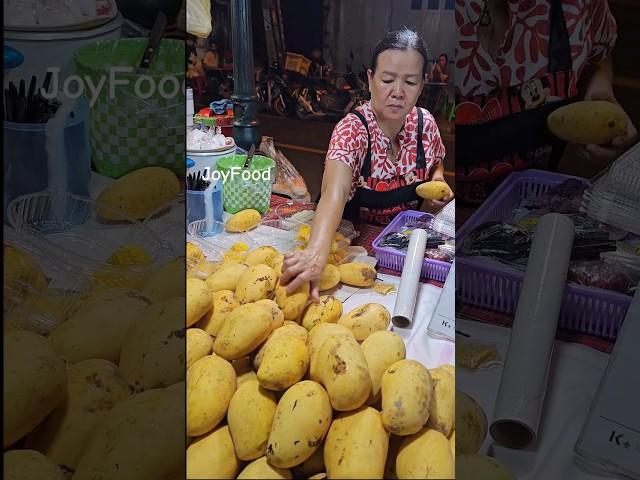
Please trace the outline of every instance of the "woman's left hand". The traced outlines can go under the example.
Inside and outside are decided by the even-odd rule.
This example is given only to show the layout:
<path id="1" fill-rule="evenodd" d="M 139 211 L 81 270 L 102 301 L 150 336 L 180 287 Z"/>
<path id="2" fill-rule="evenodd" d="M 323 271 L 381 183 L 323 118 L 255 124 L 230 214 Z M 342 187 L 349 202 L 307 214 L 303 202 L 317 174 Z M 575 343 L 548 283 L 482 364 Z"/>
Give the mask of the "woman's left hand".
<path id="1" fill-rule="evenodd" d="M 638 141 L 638 131 L 625 111 L 627 119 L 627 130 L 624 135 L 616 137 L 607 145 L 596 145 L 594 144 L 578 146 L 577 153 L 582 159 L 603 168 L 616 159 L 630 147 Z M 596 93 L 585 96 L 585 100 L 605 100 L 619 105 L 616 98 L 609 94 Z"/>
<path id="2" fill-rule="evenodd" d="M 441 200 L 424 200 L 423 206 L 427 208 L 430 211 L 437 212 L 440 210 L 449 202 L 454 198 L 453 191 L 449 185 L 449 191 L 448 195 Z M 448 184 L 443 176 L 438 175 L 434 175 L 430 180 L 443 182 Z"/>

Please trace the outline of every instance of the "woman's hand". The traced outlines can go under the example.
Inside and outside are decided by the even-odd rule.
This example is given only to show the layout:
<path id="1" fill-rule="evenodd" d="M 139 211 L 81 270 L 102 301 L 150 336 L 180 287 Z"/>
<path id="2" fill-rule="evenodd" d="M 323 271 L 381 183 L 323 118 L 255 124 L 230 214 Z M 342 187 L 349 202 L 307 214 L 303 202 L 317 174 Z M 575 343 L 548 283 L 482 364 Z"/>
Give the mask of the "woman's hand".
<path id="1" fill-rule="evenodd" d="M 449 185 L 449 193 L 441 200 L 424 200 L 423 206 L 430 212 L 437 212 L 441 210 L 444 206 L 454 198 L 453 191 Z M 439 181 L 444 183 L 448 185 L 444 177 L 443 172 L 443 168 L 439 167 L 437 171 L 433 175 L 429 181 Z"/>
<path id="2" fill-rule="evenodd" d="M 607 145 L 596 145 L 594 144 L 578 146 L 577 151 L 578 156 L 584 160 L 603 168 L 616 159 L 630 147 L 638 141 L 638 131 L 625 111 L 627 119 L 627 130 L 624 135 L 616 137 Z M 585 96 L 585 100 L 605 100 L 619 105 L 613 94 L 603 93 L 593 93 Z"/>
<path id="3" fill-rule="evenodd" d="M 310 288 L 311 300 L 315 303 L 319 303 L 319 281 L 327 262 L 327 258 L 319 254 L 312 249 L 308 248 L 304 250 L 298 250 L 285 254 L 282 270 L 282 275 L 280 279 L 280 284 L 286 286 L 287 295 L 292 293 L 306 282 L 310 282 Z"/>

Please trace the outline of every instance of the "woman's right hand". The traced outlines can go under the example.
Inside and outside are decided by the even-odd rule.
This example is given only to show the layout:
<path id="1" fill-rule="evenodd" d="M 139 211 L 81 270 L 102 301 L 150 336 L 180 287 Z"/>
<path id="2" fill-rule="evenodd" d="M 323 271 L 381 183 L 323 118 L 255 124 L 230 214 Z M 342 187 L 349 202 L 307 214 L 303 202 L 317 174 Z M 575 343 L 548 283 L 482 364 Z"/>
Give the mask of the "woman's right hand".
<path id="1" fill-rule="evenodd" d="M 298 250 L 285 254 L 280 281 L 281 285 L 286 287 L 287 294 L 291 294 L 306 282 L 310 282 L 310 298 L 315 303 L 319 303 L 319 281 L 328 259 L 324 256 L 319 254 L 310 248 L 303 250 Z"/>

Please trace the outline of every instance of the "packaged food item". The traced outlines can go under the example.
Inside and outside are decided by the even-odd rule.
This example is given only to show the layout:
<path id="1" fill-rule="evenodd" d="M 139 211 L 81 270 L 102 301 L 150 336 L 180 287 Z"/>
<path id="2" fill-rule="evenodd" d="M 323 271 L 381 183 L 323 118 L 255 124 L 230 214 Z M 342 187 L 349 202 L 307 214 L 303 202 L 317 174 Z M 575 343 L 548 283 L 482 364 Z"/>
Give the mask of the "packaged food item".
<path id="1" fill-rule="evenodd" d="M 425 258 L 433 260 L 451 263 L 453 260 L 452 256 L 446 251 L 439 247 L 437 248 L 429 248 L 425 250 Z"/>
<path id="2" fill-rule="evenodd" d="M 462 339 L 459 335 L 456 340 L 456 365 L 458 365 L 473 370 L 488 368 L 502 364 L 498 351 L 494 345 L 486 345 Z"/>
<path id="3" fill-rule="evenodd" d="M 482 224 L 471 231 L 465 238 L 461 248 L 461 251 L 464 256 L 487 256 L 511 262 L 528 257 L 531 241 L 531 233 L 526 229 L 514 224 L 494 221 Z"/>
<path id="4" fill-rule="evenodd" d="M 578 213 L 582 202 L 583 194 L 587 187 L 587 182 L 576 179 L 569 179 L 553 187 L 552 187 L 539 197 L 525 199 L 519 207 L 529 210 L 539 216 L 552 212 L 557 213 Z"/>
<path id="5" fill-rule="evenodd" d="M 582 285 L 616 291 L 623 293 L 627 293 L 632 286 L 632 282 L 629 275 L 621 265 L 604 260 L 578 261 L 570 266 L 567 276 L 568 281 Z"/>
<path id="6" fill-rule="evenodd" d="M 293 199 L 301 201 L 310 202 L 311 198 L 308 188 L 303 178 L 294 166 L 283 153 L 275 148 L 273 138 L 265 136 L 262 140 L 260 147 L 260 151 L 270 158 L 274 160 L 276 164 L 275 180 L 272 186 L 272 191 L 275 193 L 288 196 Z"/>

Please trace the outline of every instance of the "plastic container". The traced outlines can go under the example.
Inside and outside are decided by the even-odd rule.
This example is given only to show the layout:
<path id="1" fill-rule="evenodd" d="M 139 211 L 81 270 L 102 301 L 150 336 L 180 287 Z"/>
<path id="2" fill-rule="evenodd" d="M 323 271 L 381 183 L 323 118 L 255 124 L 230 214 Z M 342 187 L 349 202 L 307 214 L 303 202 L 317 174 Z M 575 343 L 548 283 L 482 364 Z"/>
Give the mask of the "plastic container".
<path id="1" fill-rule="evenodd" d="M 384 236 L 393 232 L 399 232 L 405 225 L 409 221 L 414 220 L 427 214 L 417 211 L 407 210 L 398 214 L 390 224 L 377 236 L 372 245 L 378 264 L 382 267 L 388 268 L 397 271 L 402 271 L 404 266 L 406 255 L 403 251 L 388 247 L 382 247 L 380 244 Z M 428 259 L 424 259 L 420 279 L 429 279 L 444 282 L 446 279 L 451 267 L 451 263 Z"/>
<path id="2" fill-rule="evenodd" d="M 272 219 L 268 220 L 264 220 L 254 229 L 246 233 L 257 245 L 272 246 L 282 253 L 288 252 L 293 250 L 297 247 L 303 244 L 296 239 L 298 231 L 302 224 L 293 220 L 277 219 Z"/>
<path id="3" fill-rule="evenodd" d="M 244 171 L 243 166 L 247 157 L 246 155 L 234 155 L 219 159 L 217 163 L 217 169 L 223 176 L 223 190 L 224 210 L 233 214 L 246 209 L 254 209 L 263 214 L 267 212 L 270 206 L 272 182 L 275 177 L 275 162 L 270 158 L 255 154 L 248 169 Z"/>
<path id="4" fill-rule="evenodd" d="M 10 229 L 6 229 L 4 237 L 4 248 L 11 247 L 21 251 L 28 256 L 31 260 L 44 274 L 48 281 L 48 285 L 44 288 L 39 288 L 30 283 L 11 277 L 9 260 L 5 250 L 5 281 L 3 288 L 5 323 L 15 328 L 24 329 L 45 335 L 49 333 L 58 325 L 68 318 L 81 303 L 92 288 L 89 278 L 73 267 L 60 263 L 54 258 L 39 251 L 37 245 L 31 243 L 27 237 L 21 236 Z"/>
<path id="5" fill-rule="evenodd" d="M 269 220 L 273 217 L 284 220 L 293 220 L 310 227 L 318 204 L 314 202 L 297 202 L 293 201 L 283 203 L 275 207 L 272 215 L 268 216 Z M 353 223 L 347 220 L 341 220 L 337 230 L 344 238 L 350 242 L 360 234 L 355 229 Z"/>
<path id="6" fill-rule="evenodd" d="M 185 195 L 183 192 L 179 197 L 160 207 L 149 215 L 142 223 L 153 232 L 176 257 L 185 255 L 185 242 L 184 238 L 185 228 L 186 206 Z"/>
<path id="7" fill-rule="evenodd" d="M 566 287 L 559 322 L 559 327 L 612 339 L 616 338 L 620 326 L 630 305 L 632 297 L 621 293 L 597 288 L 582 286 L 568 283 Z M 517 305 L 524 276 L 523 272 L 495 265 L 489 265 L 478 258 L 457 256 L 457 300 L 463 303 L 504 313 L 513 314 Z M 555 173 L 536 170 L 530 170 L 522 172 L 512 173 L 492 194 L 485 203 L 457 232 L 457 242 L 462 243 L 466 234 L 483 223 L 510 219 L 513 211 L 524 199 L 538 197 L 550 188 L 570 179 L 576 179 L 588 184 L 588 180 Z"/>
<path id="8" fill-rule="evenodd" d="M 222 158 L 236 154 L 237 147 L 234 144 L 224 149 L 216 150 L 187 150 L 187 155 L 194 163 L 193 170 L 203 170 L 208 167 L 212 171 L 217 169 L 217 162 Z"/>
<path id="9" fill-rule="evenodd" d="M 201 247 L 207 258 L 213 260 L 217 260 L 221 259 L 224 252 L 228 250 L 236 243 L 241 242 L 247 245 L 250 250 L 258 246 L 248 234 L 244 233 L 229 233 L 224 231 L 224 222 L 215 222 L 214 226 L 208 228 L 204 220 L 199 220 L 188 224 L 187 228 L 188 240 L 190 238 Z M 220 233 L 213 235 L 208 231 L 211 228 Z"/>
<path id="10" fill-rule="evenodd" d="M 89 28 L 80 29 L 76 28 L 65 31 L 23 31 L 15 30 L 5 27 L 4 32 L 4 44 L 15 48 L 24 55 L 24 63 L 14 69 L 5 72 L 5 83 L 22 79 L 29 79 L 35 74 L 41 83 L 48 69 L 53 67 L 60 68 L 58 81 L 61 86 L 68 76 L 75 73 L 75 66 L 73 60 L 73 56 L 78 49 L 92 42 L 119 39 L 122 35 L 121 31 L 124 19 L 118 12 L 115 17 L 105 24 Z"/>
<path id="11" fill-rule="evenodd" d="M 89 113 L 87 102 L 78 100 L 73 111 L 74 117 L 67 120 L 63 128 L 64 142 L 59 144 L 63 146 L 64 151 L 47 151 L 47 124 L 35 124 L 4 122 L 4 135 L 5 189 L 4 196 L 6 205 L 16 197 L 44 190 L 48 188 L 60 188 L 81 196 L 87 196 L 91 167 L 88 123 Z M 59 132 L 51 131 L 51 137 L 59 138 Z"/>
<path id="12" fill-rule="evenodd" d="M 186 190 L 186 210 L 187 224 L 200 220 L 206 220 L 205 224 L 209 226 L 207 232 L 213 234 L 221 232 L 214 228 L 216 224 L 223 221 L 223 202 L 222 181 L 213 182 L 205 191 L 200 191 Z"/>
<path id="13" fill-rule="evenodd" d="M 42 254 L 81 273 L 103 285 L 118 286 L 140 285 L 151 270 L 174 256 L 168 248 L 147 226 L 127 217 L 119 211 L 99 204 L 91 199 L 74 195 L 63 191 L 44 191 L 15 198 L 8 207 L 8 219 L 18 235 L 28 238 L 32 245 Z M 118 265 L 108 262 L 109 257 L 122 247 L 134 248 L 145 252 L 149 262 L 127 265 Z M 116 220 L 106 220 L 96 212 L 107 211 Z M 96 272 L 100 273 L 99 277 L 95 276 Z"/>
<path id="14" fill-rule="evenodd" d="M 186 128 L 193 126 L 193 117 L 195 113 L 193 94 L 193 88 L 187 88 L 186 91 Z"/>
<path id="15" fill-rule="evenodd" d="M 147 45 L 147 38 L 127 38 L 93 43 L 80 48 L 74 57 L 78 73 L 86 83 L 90 80 L 96 85 L 103 85 L 91 107 L 90 127 L 93 163 L 100 174 L 116 178 L 140 168 L 153 165 L 172 169 L 177 174 L 183 173 L 186 129 L 185 110 L 185 89 L 181 87 L 184 81 L 185 67 L 185 41 L 166 39 L 161 41 L 148 70 L 144 73 L 138 72 L 138 66 Z M 89 85 L 85 85 L 85 95 L 90 95 Z"/>

